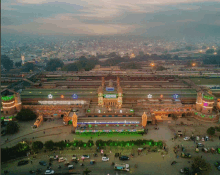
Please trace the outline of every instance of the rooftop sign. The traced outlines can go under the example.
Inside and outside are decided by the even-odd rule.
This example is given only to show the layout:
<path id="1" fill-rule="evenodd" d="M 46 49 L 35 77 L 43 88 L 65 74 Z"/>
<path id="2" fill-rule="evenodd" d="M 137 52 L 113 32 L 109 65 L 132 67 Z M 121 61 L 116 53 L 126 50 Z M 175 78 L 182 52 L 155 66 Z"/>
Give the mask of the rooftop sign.
<path id="1" fill-rule="evenodd" d="M 106 87 L 106 91 L 114 91 L 114 87 Z"/>
<path id="2" fill-rule="evenodd" d="M 104 98 L 117 98 L 117 95 L 115 94 L 104 94 Z"/>

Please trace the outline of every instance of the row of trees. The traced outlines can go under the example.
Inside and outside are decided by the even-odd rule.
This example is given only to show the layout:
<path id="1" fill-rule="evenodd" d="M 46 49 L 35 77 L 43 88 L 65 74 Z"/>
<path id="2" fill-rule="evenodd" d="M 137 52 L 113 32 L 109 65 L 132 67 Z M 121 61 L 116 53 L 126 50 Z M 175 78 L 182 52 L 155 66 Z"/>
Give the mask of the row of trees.
<path id="1" fill-rule="evenodd" d="M 56 147 L 57 148 L 63 149 L 67 147 L 73 146 L 74 147 L 91 147 L 95 145 L 98 147 L 109 146 L 123 146 L 121 147 L 130 146 L 135 146 L 133 145 L 139 146 L 143 145 L 156 146 L 162 149 L 163 143 L 162 141 L 155 142 L 152 140 L 144 140 L 138 139 L 140 140 L 121 141 L 117 141 L 109 140 L 105 141 L 101 140 L 97 140 L 94 145 L 94 143 L 93 140 L 89 140 L 86 142 L 81 141 L 83 140 L 75 140 L 74 142 L 70 142 L 66 143 L 64 141 L 54 142 L 51 140 L 45 142 L 45 144 L 44 144 L 40 141 L 36 141 L 32 143 L 32 149 L 36 151 L 39 150 L 41 150 L 44 146 L 45 148 L 46 149 L 52 149 Z"/>
<path id="2" fill-rule="evenodd" d="M 210 135 L 215 135 L 216 130 L 218 132 L 220 132 L 220 127 L 216 127 L 218 126 L 214 127 L 211 127 L 207 129 L 207 134 Z"/>
<path id="3" fill-rule="evenodd" d="M 3 162 L 13 159 L 25 156 L 27 155 L 27 151 L 31 150 L 30 149 L 30 148 L 26 142 L 22 143 L 19 143 L 16 145 L 10 148 L 6 147 L 8 148 L 1 148 L 1 161 Z"/>

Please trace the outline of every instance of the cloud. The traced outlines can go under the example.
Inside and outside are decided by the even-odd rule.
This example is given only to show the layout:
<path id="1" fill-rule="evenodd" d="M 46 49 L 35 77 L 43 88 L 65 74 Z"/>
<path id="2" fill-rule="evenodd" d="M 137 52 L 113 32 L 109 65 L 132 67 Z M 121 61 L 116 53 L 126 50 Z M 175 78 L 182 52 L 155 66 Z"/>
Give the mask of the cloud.
<path id="1" fill-rule="evenodd" d="M 77 18 L 73 18 L 71 14 L 59 14 L 61 15 L 57 15 L 52 18 L 48 18 L 44 19 L 45 18 L 40 18 L 36 20 L 32 23 L 23 25 L 15 26 L 11 25 L 6 27 L 5 25 L 2 29 L 14 29 L 20 32 L 24 31 L 31 32 L 35 33 L 39 31 L 44 34 L 52 34 L 56 33 L 63 34 L 61 33 L 71 34 L 82 35 L 80 34 L 93 35 L 105 35 L 122 34 L 133 31 L 137 26 L 131 25 L 108 24 L 103 25 L 99 24 L 88 24 L 80 22 Z"/>

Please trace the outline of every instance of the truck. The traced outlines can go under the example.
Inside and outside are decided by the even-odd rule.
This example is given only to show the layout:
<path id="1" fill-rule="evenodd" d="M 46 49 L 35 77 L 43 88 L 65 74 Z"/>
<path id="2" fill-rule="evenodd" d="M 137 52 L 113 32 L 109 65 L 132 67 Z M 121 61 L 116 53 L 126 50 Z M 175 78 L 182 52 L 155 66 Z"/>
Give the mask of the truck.
<path id="1" fill-rule="evenodd" d="M 123 164 L 116 163 L 114 166 L 115 171 L 116 170 L 125 171 L 129 171 L 129 164 L 121 163 Z"/>

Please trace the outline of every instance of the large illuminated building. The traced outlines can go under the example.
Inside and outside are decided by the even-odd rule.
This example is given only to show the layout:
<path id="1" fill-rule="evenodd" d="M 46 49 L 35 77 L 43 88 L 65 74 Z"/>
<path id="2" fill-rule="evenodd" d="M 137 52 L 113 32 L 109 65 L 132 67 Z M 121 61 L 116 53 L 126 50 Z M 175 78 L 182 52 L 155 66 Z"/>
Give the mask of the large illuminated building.
<path id="1" fill-rule="evenodd" d="M 62 118 L 65 125 L 73 123 L 80 125 L 84 124 L 95 125 L 120 125 L 133 127 L 134 126 L 140 129 L 150 123 L 154 124 L 160 122 L 167 122 L 171 120 L 171 114 L 176 114 L 179 118 L 189 114 L 200 120 L 212 122 L 217 122 L 219 117 L 213 110 L 214 106 L 218 107 L 220 102 L 214 103 L 218 99 L 208 91 L 197 92 L 197 89 L 179 79 L 172 76 L 139 76 L 135 74 L 132 76 L 116 76 L 108 74 L 102 75 L 98 74 L 84 75 L 80 75 L 76 73 L 69 73 L 61 74 L 56 72 L 52 74 L 45 73 L 37 77 L 40 83 L 31 85 L 20 93 L 23 108 L 29 108 L 33 110 L 40 116 L 44 118 Z M 6 109 L 5 105 L 2 109 Z"/>

